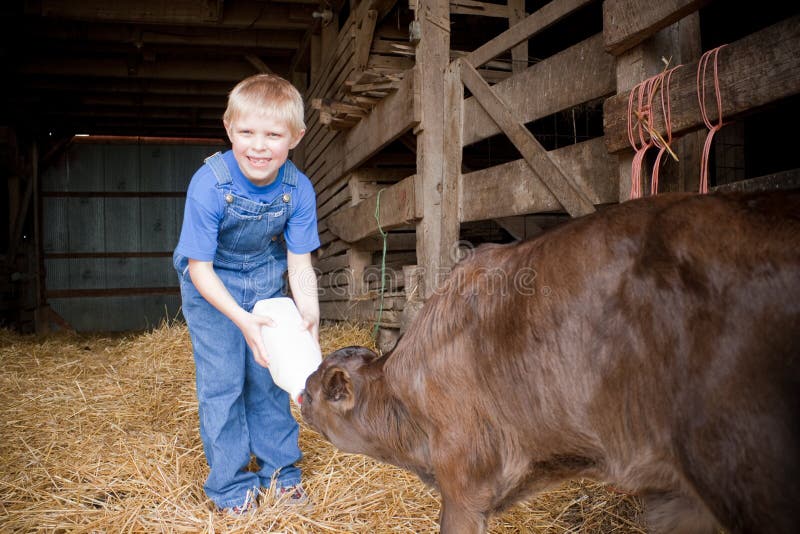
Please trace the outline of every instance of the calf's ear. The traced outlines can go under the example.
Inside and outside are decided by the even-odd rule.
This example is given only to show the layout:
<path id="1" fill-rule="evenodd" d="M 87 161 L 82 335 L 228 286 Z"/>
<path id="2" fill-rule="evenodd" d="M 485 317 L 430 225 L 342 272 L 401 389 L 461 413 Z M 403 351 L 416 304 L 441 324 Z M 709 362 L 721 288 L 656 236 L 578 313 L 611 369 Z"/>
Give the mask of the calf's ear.
<path id="1" fill-rule="evenodd" d="M 355 402 L 352 382 L 347 371 L 340 367 L 331 367 L 326 370 L 322 378 L 322 389 L 325 397 L 339 412 L 344 413 L 350 410 L 354 406 Z"/>

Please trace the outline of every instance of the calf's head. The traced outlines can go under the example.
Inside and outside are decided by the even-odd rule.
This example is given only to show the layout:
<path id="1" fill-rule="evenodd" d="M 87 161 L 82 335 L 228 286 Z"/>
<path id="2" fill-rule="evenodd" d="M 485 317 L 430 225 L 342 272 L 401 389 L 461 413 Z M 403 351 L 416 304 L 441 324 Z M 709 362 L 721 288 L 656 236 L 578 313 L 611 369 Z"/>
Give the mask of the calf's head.
<path id="1" fill-rule="evenodd" d="M 382 362 L 378 361 L 378 355 L 366 348 L 352 346 L 337 350 L 326 357 L 316 371 L 308 377 L 302 398 L 301 413 L 307 423 L 342 451 L 353 453 L 369 454 L 373 452 L 366 427 L 370 411 L 369 400 L 379 401 L 385 390 L 383 379 Z"/>

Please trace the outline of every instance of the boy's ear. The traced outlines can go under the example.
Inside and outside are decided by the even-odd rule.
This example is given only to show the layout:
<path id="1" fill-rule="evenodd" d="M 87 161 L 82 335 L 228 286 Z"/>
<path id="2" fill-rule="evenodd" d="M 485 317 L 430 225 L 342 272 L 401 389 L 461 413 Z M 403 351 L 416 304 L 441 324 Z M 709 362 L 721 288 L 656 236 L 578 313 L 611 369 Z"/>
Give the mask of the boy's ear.
<path id="1" fill-rule="evenodd" d="M 231 133 L 230 128 L 231 126 L 229 122 L 224 120 L 223 119 L 223 124 L 227 135 L 230 141 L 233 142 L 233 141 L 231 138 Z"/>
<path id="2" fill-rule="evenodd" d="M 304 129 L 297 134 L 295 136 L 289 148 L 293 149 L 297 146 L 304 136 L 306 130 Z"/>

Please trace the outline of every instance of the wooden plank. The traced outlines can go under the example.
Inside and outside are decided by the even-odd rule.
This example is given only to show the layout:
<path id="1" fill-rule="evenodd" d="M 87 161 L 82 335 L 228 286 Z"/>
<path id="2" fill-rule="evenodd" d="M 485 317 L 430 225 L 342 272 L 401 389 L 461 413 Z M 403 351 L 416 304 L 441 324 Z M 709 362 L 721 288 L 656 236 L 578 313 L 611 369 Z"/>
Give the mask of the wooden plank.
<path id="1" fill-rule="evenodd" d="M 719 82 L 724 120 L 730 120 L 743 113 L 793 95 L 800 93 L 800 16 L 794 16 L 728 45 L 719 52 L 718 59 Z M 675 70 L 670 86 L 672 131 L 675 136 L 704 126 L 699 107 L 696 86 L 697 61 Z M 612 152 L 630 148 L 627 132 L 628 91 L 608 99 L 604 103 L 604 126 L 607 149 Z M 709 118 L 713 124 L 717 122 L 716 103 L 713 94 L 713 83 L 707 73 L 706 98 Z M 655 99 L 653 127 L 660 132 L 664 132 L 663 115 L 660 99 Z"/>
<path id="2" fill-rule="evenodd" d="M 379 216 L 381 227 L 385 230 L 412 223 L 421 217 L 415 194 L 416 175 L 412 175 L 381 192 Z M 375 218 L 376 203 L 378 199 L 377 194 L 374 199 L 370 198 L 356 205 L 340 211 L 327 218 L 328 227 L 330 231 L 343 240 L 352 243 L 378 233 L 378 227 Z"/>
<path id="3" fill-rule="evenodd" d="M 372 42 L 378 14 L 377 10 L 367 10 L 362 19 L 356 22 L 355 47 L 355 68 L 362 71 L 367 67 L 369 59 Z"/>
<path id="4" fill-rule="evenodd" d="M 513 115 L 523 124 L 581 103 L 613 94 L 617 88 L 614 73 L 614 58 L 602 49 L 602 34 L 598 34 L 532 66 L 504 81 L 495 84 L 492 89 L 508 106 Z M 472 96 L 464 101 L 464 145 L 466 146 L 499 133 L 500 128 Z"/>
<path id="5" fill-rule="evenodd" d="M 329 187 L 317 191 L 317 207 L 318 213 L 322 206 L 336 194 L 340 191 L 345 184 L 345 177 L 342 177 L 338 180 Z M 322 218 L 318 215 L 318 219 L 321 220 Z"/>
<path id="6" fill-rule="evenodd" d="M 320 123 L 319 129 L 310 136 L 310 138 L 303 141 L 307 147 L 306 154 L 306 169 L 313 182 L 316 182 L 316 170 L 324 164 L 326 157 L 330 157 L 330 152 L 329 148 L 340 134 L 339 132 L 332 131 Z"/>
<path id="7" fill-rule="evenodd" d="M 98 288 L 76 289 L 69 289 L 49 290 L 45 292 L 47 299 L 70 298 L 87 297 L 91 298 L 100 297 L 109 297 L 143 295 L 166 294 L 180 294 L 180 287 L 116 287 L 114 288 Z"/>
<path id="8" fill-rule="evenodd" d="M 498 124 L 533 170 L 571 216 L 583 215 L 594 211 L 594 207 L 582 190 L 568 178 L 526 127 L 516 120 L 516 118 L 471 65 L 461 62 L 461 78 L 465 85 Z"/>
<path id="9" fill-rule="evenodd" d="M 553 0 L 529 16 L 521 22 L 513 26 L 508 30 L 473 51 L 467 58 L 468 62 L 473 66 L 478 67 L 538 33 L 556 23 L 574 11 L 594 1 L 595 0 Z"/>
<path id="10" fill-rule="evenodd" d="M 397 91 L 385 98 L 373 108 L 369 116 L 345 134 L 334 139 L 342 146 L 332 145 L 320 154 L 325 159 L 315 161 L 308 170 L 310 177 L 318 190 L 324 189 L 331 180 L 336 181 L 344 174 L 354 169 L 398 137 L 418 124 L 415 114 L 414 104 L 416 100 L 413 71 L 408 71 L 400 83 Z M 325 161 L 321 168 L 320 161 Z"/>
<path id="11" fill-rule="evenodd" d="M 537 224 L 532 215 L 524 215 L 522 216 L 512 216 L 496 218 L 494 220 L 497 224 L 509 233 L 515 240 L 523 240 L 539 234 L 545 230 Z"/>
<path id="12" fill-rule="evenodd" d="M 659 31 L 709 3 L 711 0 L 663 0 L 656 2 L 643 2 L 639 0 L 605 0 L 603 4 L 604 47 L 609 52 L 615 55 L 619 55 L 639 44 Z"/>
<path id="13" fill-rule="evenodd" d="M 370 71 L 381 73 L 392 74 L 410 69 L 414 67 L 414 60 L 411 58 L 400 56 L 392 56 L 372 55 L 369 57 L 368 66 Z"/>
<path id="14" fill-rule="evenodd" d="M 500 18 L 508 18 L 508 12 L 507 6 L 472 0 L 450 0 L 450 14 L 460 14 Z"/>
<path id="15" fill-rule="evenodd" d="M 345 24 L 339 32 L 335 52 L 326 57 L 325 61 L 325 65 L 320 71 L 320 75 L 311 85 L 307 94 L 308 98 L 318 97 L 326 95 L 332 84 L 332 80 L 334 80 L 343 67 L 351 61 L 354 48 L 354 37 L 352 20 L 348 18 L 348 23 Z"/>
<path id="16" fill-rule="evenodd" d="M 463 175 L 460 188 L 461 222 L 467 222 L 534 213 L 556 211 L 560 209 L 559 201 L 544 185 L 523 159 Z M 618 201 L 618 182 L 616 157 L 607 154 L 601 137 L 549 152 L 550 157 L 585 190 L 590 201 L 594 204 L 614 203 Z"/>
<path id="17" fill-rule="evenodd" d="M 344 157 L 342 174 L 350 171 L 359 166 L 388 144 L 419 123 L 415 113 L 415 104 L 416 98 L 413 71 L 408 71 L 396 92 L 388 96 L 375 107 L 368 116 L 346 134 L 344 144 Z"/>
<path id="18" fill-rule="evenodd" d="M 347 268 L 349 264 L 349 260 L 347 254 L 341 254 L 343 255 L 329 257 L 318 261 L 315 265 L 315 270 L 320 273 L 328 273 Z"/>
<path id="19" fill-rule="evenodd" d="M 325 146 L 324 150 L 315 151 L 316 153 L 312 156 L 307 156 L 305 170 L 307 175 L 316 187 L 321 177 L 321 171 L 331 159 L 340 157 L 336 155 L 336 146 L 342 143 L 342 133 L 324 128 L 330 135 L 322 138 L 318 144 Z"/>
<path id="20" fill-rule="evenodd" d="M 784 190 L 800 188 L 800 168 L 790 170 L 730 183 L 710 188 L 711 191 L 726 192 L 752 192 L 776 190 Z"/>
<path id="21" fill-rule="evenodd" d="M 354 321 L 371 322 L 377 319 L 377 312 L 373 298 L 360 300 L 320 302 L 320 313 L 322 319 L 345 321 Z M 381 325 L 384 327 L 397 328 L 400 324 L 401 312 L 392 310 L 384 310 L 381 317 Z"/>
<path id="22" fill-rule="evenodd" d="M 154 251 L 146 252 L 134 251 L 112 252 L 76 253 L 64 253 L 60 252 L 48 253 L 43 254 L 44 260 L 57 259 L 99 258 L 114 258 L 118 259 L 137 258 L 165 258 L 172 257 L 174 251 L 168 250 L 163 251 Z"/>
<path id="23" fill-rule="evenodd" d="M 338 239 L 334 240 L 331 244 L 326 247 L 319 250 L 318 255 L 319 259 L 322 259 L 339 254 L 354 246 L 364 250 L 368 250 L 373 252 L 382 250 L 383 246 L 383 238 L 379 235 L 374 235 L 358 241 L 354 243 L 348 243 Z M 387 238 L 387 251 L 414 250 L 416 245 L 416 236 L 414 232 L 399 232 L 389 231 Z"/>
<path id="24" fill-rule="evenodd" d="M 317 214 L 318 219 L 323 219 L 336 210 L 345 205 L 348 205 L 350 198 L 350 192 L 348 187 L 344 186 L 326 202 L 318 205 Z M 335 188 L 330 188 L 327 190 L 331 190 Z"/>

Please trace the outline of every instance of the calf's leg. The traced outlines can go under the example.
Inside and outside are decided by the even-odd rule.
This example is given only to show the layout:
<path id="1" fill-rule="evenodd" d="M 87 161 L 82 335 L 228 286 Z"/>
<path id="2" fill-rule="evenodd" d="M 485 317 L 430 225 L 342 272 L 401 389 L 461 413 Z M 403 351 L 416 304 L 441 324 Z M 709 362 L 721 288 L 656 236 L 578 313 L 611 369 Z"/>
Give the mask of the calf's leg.
<path id="1" fill-rule="evenodd" d="M 643 495 L 646 520 L 648 531 L 654 534 L 715 534 L 718 530 L 717 522 L 704 505 L 692 497 L 676 492 L 654 492 Z"/>
<path id="2" fill-rule="evenodd" d="M 440 530 L 441 534 L 485 534 L 487 531 L 487 518 L 486 514 L 480 512 L 470 511 L 463 506 L 453 501 L 443 494 L 440 515 Z"/>

